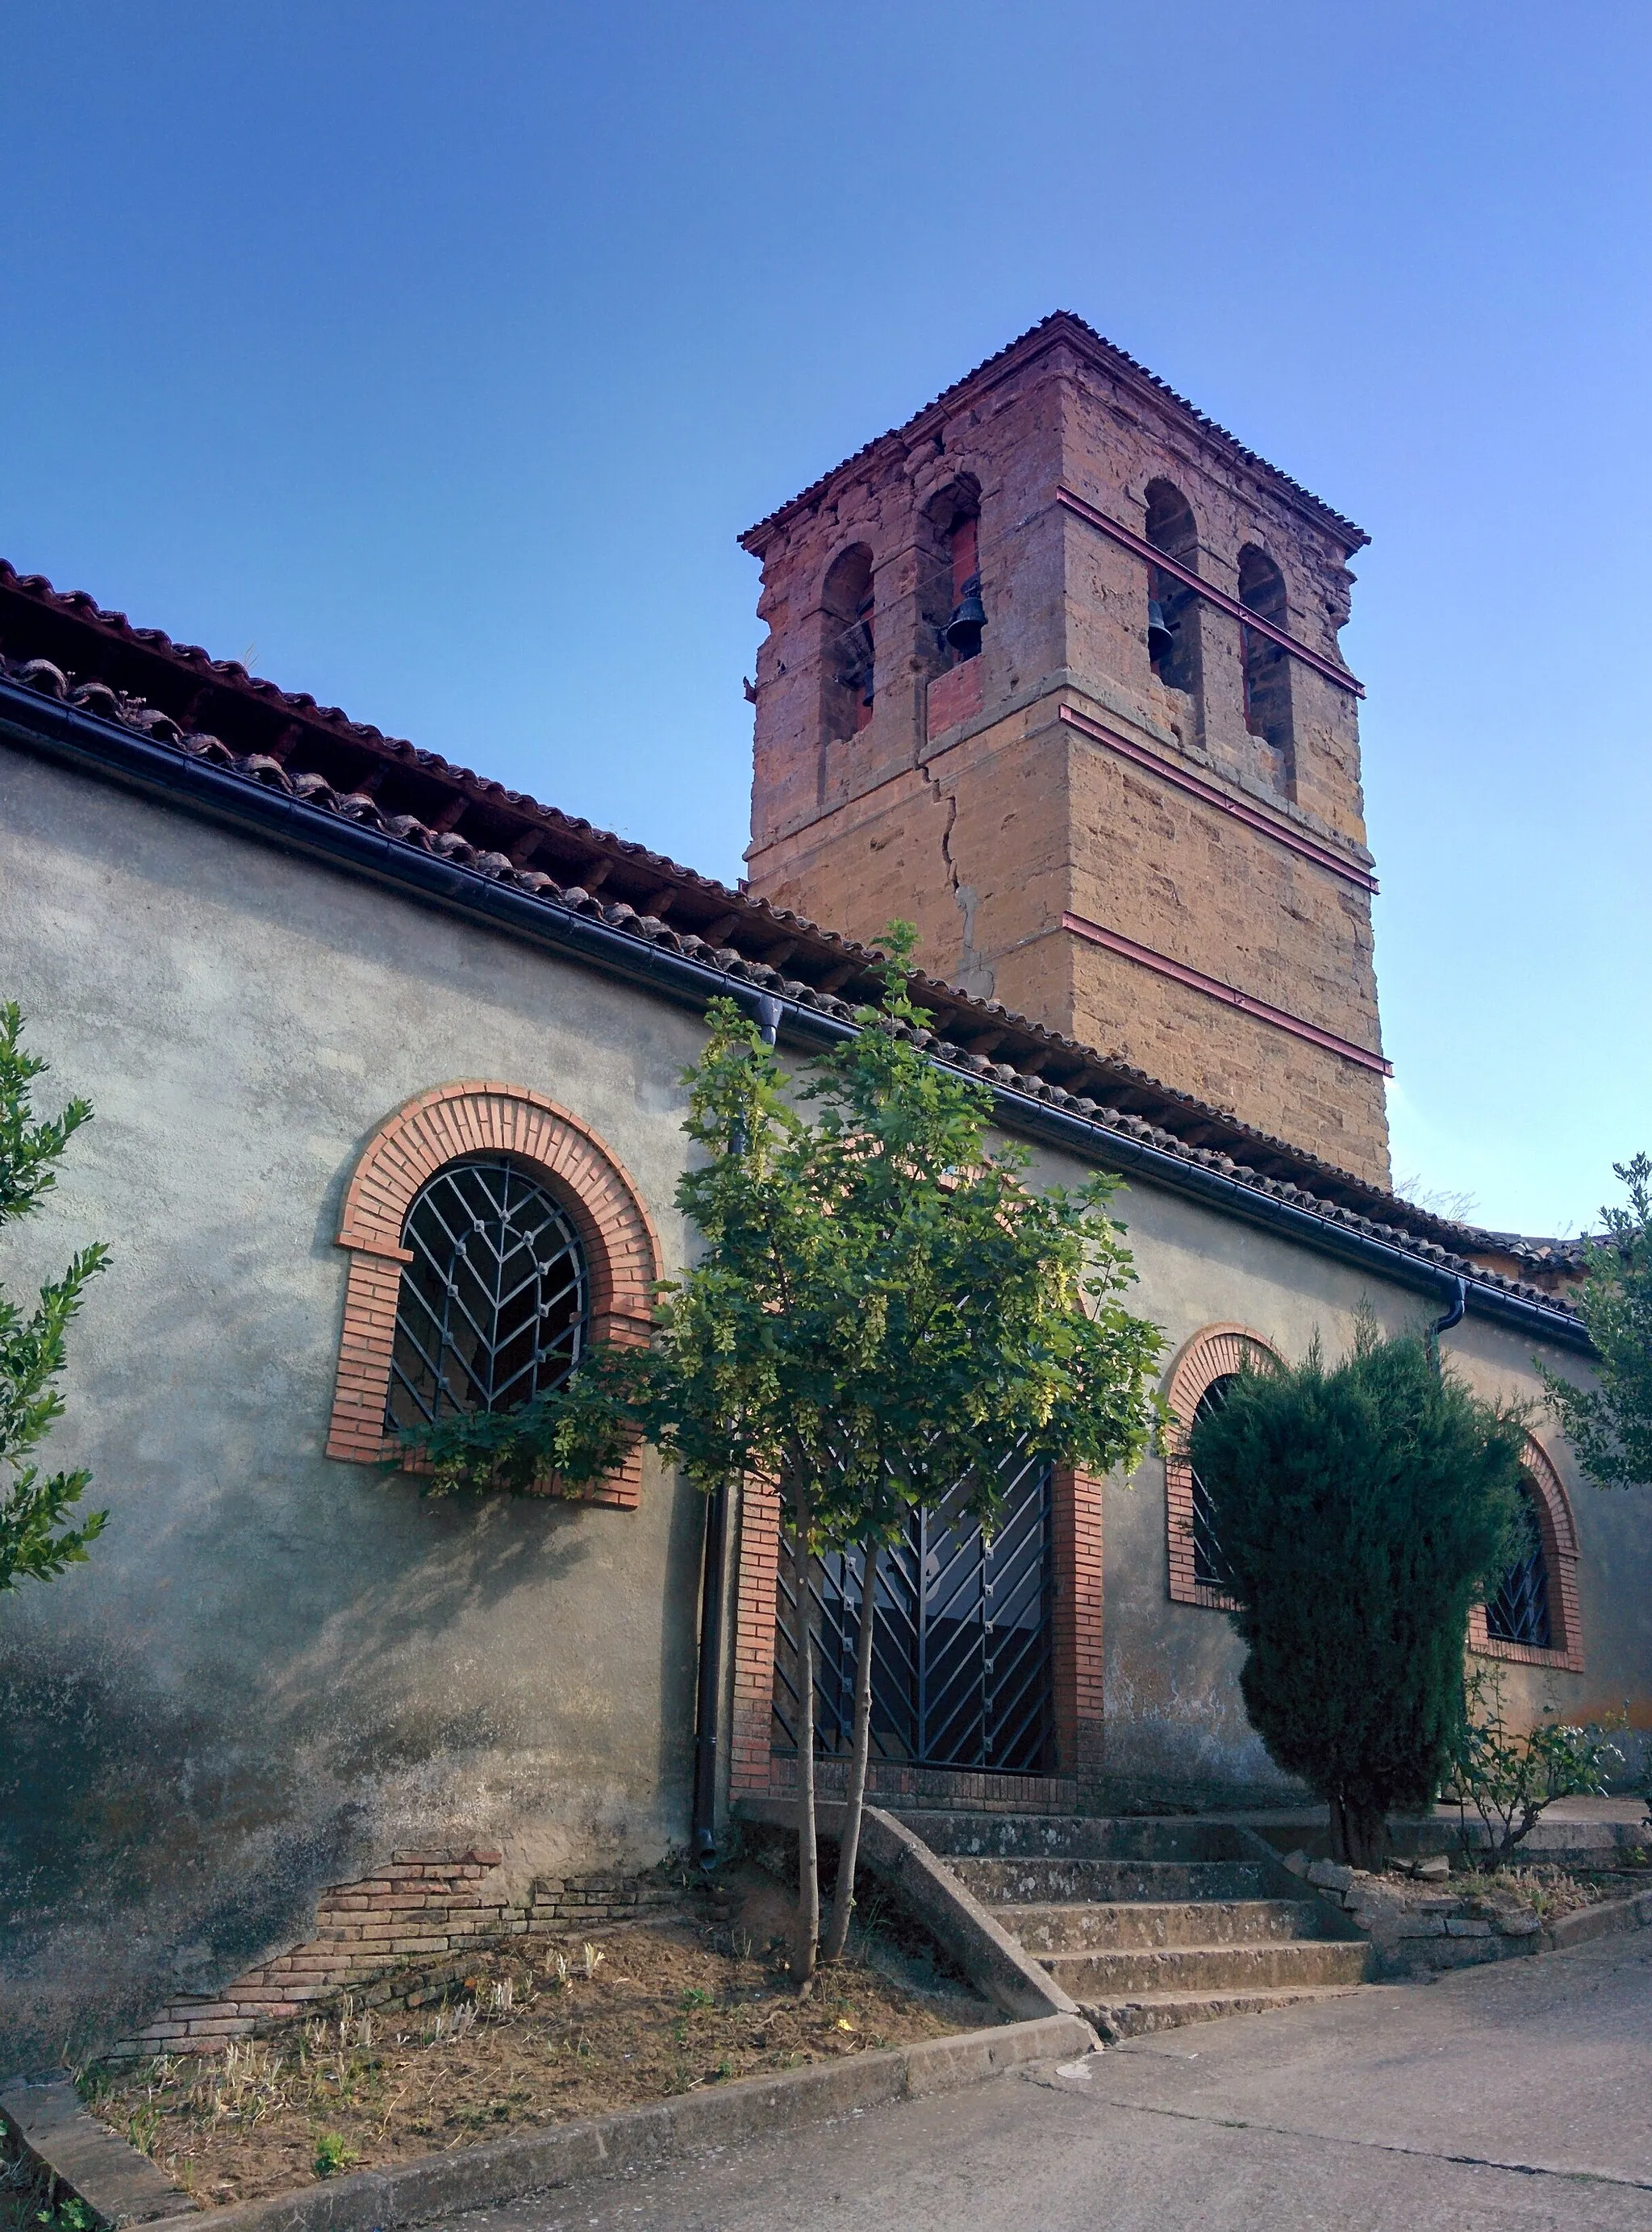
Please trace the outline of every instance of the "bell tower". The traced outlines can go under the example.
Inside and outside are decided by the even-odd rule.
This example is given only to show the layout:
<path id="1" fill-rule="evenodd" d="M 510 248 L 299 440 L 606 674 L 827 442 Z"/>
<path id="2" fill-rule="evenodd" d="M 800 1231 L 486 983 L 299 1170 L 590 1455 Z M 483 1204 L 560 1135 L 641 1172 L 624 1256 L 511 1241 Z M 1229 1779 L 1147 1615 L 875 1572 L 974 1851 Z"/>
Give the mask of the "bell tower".
<path id="1" fill-rule="evenodd" d="M 1360 779 L 1356 682 L 1338 649 L 1362 531 L 1248 451 L 1073 316 L 1057 313 L 742 536 L 762 567 L 749 886 L 755 895 L 866 941 L 897 914 L 917 921 L 926 972 L 1068 1035 L 1371 1182 L 1389 1182 L 1387 1126 Z"/>

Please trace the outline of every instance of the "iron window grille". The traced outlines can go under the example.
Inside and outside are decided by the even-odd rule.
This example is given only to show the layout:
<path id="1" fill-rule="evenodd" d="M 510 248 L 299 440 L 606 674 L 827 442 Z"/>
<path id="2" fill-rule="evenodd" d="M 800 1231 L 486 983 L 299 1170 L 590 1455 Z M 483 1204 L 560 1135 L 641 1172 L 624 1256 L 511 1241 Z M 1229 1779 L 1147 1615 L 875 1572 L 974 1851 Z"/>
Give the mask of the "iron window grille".
<path id="1" fill-rule="evenodd" d="M 387 1434 L 460 1413 L 512 1408 L 563 1383 L 577 1364 L 588 1340 L 589 1284 L 583 1249 L 566 1212 L 534 1174 L 508 1158 L 480 1157 L 448 1165 L 425 1183 L 407 1213 L 402 1243 L 412 1254 L 400 1281 L 385 1424 Z"/>
<path id="2" fill-rule="evenodd" d="M 1198 1585 L 1225 1592 L 1232 1589 L 1232 1576 L 1221 1551 L 1210 1496 L 1197 1470 L 1189 1464 L 1193 1512 L 1192 1527 L 1195 1581 Z M 1228 1373 L 1215 1378 L 1201 1394 L 1195 1408 L 1193 1424 L 1221 1409 L 1238 1374 Z"/>
<path id="3" fill-rule="evenodd" d="M 1514 1645 L 1545 1650 L 1552 1647 L 1548 1578 L 1541 1528 L 1532 1492 L 1522 1489 L 1522 1543 L 1520 1554 L 1508 1568 L 1486 1606 L 1487 1633 L 1491 1638 Z"/>
<path id="4" fill-rule="evenodd" d="M 989 1541 L 967 1511 L 968 1483 L 953 1488 L 937 1504 L 910 1514 L 900 1541 L 880 1558 L 874 1644 L 871 1749 L 874 1758 L 935 1767 L 1028 1774 L 1051 1770 L 1053 1749 L 1052 1470 L 1022 1451 L 1006 1462 L 1007 1489 L 999 1528 Z M 821 1755 L 846 1757 L 852 1749 L 854 1677 L 863 1587 L 863 1558 L 858 1551 L 829 1554 L 808 1560 L 807 1605 L 814 1645 L 815 1749 Z M 783 1537 L 780 1567 L 772 1733 L 774 1749 L 796 1755 L 801 1576 L 795 1544 Z"/>

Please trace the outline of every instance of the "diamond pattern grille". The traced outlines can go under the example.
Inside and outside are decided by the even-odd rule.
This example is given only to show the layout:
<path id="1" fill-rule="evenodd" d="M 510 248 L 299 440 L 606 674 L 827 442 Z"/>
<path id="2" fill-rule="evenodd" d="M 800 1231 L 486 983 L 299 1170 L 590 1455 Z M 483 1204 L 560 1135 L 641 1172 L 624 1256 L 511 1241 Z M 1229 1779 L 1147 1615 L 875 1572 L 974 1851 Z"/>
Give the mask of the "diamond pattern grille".
<path id="1" fill-rule="evenodd" d="M 455 1413 L 509 1408 L 565 1381 L 582 1352 L 587 1334 L 588 1284 L 583 1250 L 568 1217 L 535 1177 L 506 1158 L 479 1158 L 444 1167 L 420 1190 L 408 1215 L 402 1243 L 413 1255 L 400 1280 L 385 1430 L 392 1433 Z"/>
<path id="2" fill-rule="evenodd" d="M 1225 1592 L 1232 1588 L 1232 1578 L 1221 1550 L 1210 1496 L 1196 1470 L 1189 1467 L 1193 1503 L 1194 1577 L 1195 1583 Z M 1213 1379 L 1200 1396 L 1195 1408 L 1194 1424 L 1221 1409 L 1238 1375 L 1228 1372 Z"/>
<path id="3" fill-rule="evenodd" d="M 1008 1489 L 999 1529 L 989 1543 L 966 1511 L 967 1488 L 950 1490 L 936 1508 L 912 1512 L 899 1543 L 880 1559 L 873 1656 L 872 1752 L 875 1758 L 932 1766 L 1025 1773 L 1047 1771 L 1053 1763 L 1051 1468 L 1019 1452 L 1004 1464 Z M 845 1757 L 852 1748 L 854 1673 L 863 1588 L 861 1554 L 834 1553 L 810 1560 L 807 1602 L 814 1633 L 816 1751 Z M 775 1749 L 796 1753 L 800 1566 L 793 1542 L 784 1539 L 780 1568 L 772 1736 Z"/>
<path id="4" fill-rule="evenodd" d="M 1524 1541 L 1521 1554 L 1508 1569 L 1486 1606 L 1487 1635 L 1500 1641 L 1541 1649 L 1552 1648 L 1547 1573 L 1541 1529 L 1533 1496 L 1525 1490 L 1522 1500 Z"/>

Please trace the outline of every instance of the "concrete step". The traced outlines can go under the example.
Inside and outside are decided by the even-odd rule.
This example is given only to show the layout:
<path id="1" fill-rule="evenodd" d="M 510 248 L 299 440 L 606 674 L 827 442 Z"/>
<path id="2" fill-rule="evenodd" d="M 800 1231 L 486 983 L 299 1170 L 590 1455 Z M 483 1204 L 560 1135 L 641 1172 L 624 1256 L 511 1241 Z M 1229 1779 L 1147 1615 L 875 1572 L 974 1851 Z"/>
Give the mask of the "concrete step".
<path id="1" fill-rule="evenodd" d="M 1143 1995 L 1228 1993 L 1357 1984 L 1365 1976 L 1370 1949 L 1364 1942 L 1322 1941 L 1189 1944 L 1037 1955 L 1042 1964 L 1078 2002 L 1131 1999 Z"/>
<path id="2" fill-rule="evenodd" d="M 1206 1900 L 1121 1901 L 1110 1904 L 1065 1903 L 999 1906 L 995 1911 L 1000 1924 L 1034 1957 L 1069 1952 L 1315 1941 L 1324 1910 L 1318 1902 L 1279 1899 Z"/>
<path id="3" fill-rule="evenodd" d="M 1264 2013 L 1341 1996 L 1355 1986 L 1339 1986 L 1222 1992 L 1170 1992 L 1145 1994 L 1118 2001 L 1092 2001 L 1082 2003 L 1082 2012 L 1105 2038 L 1118 2040 L 1155 2033 L 1189 2024 L 1235 2015 Z"/>
<path id="4" fill-rule="evenodd" d="M 1207 1817 L 1102 1817 L 991 1814 L 913 1811 L 903 1816 L 906 1825 L 938 1856 L 990 1859 L 1021 1856 L 1130 1861 L 1242 1861 L 1253 1858 L 1255 1847 L 1234 1822 Z"/>
<path id="5" fill-rule="evenodd" d="M 948 1857 L 946 1864 L 975 1897 L 990 1906 L 1066 1904 L 1082 1901 L 1142 1901 L 1245 1900 L 1264 1897 L 1272 1871 L 1264 1862 L 1246 1860 L 1140 1860 L 1040 1856 L 1009 1858 Z"/>

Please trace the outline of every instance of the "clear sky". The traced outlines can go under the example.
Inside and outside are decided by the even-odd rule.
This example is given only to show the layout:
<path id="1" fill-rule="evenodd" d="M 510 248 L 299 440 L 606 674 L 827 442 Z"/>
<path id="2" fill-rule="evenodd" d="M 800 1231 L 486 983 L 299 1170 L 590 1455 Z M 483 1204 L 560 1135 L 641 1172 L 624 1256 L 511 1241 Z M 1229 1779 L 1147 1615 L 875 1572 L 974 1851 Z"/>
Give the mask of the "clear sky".
<path id="1" fill-rule="evenodd" d="M 1531 1233 L 1584 1226 L 1611 1187 L 1610 1164 L 1652 1142 L 1648 626 L 1652 586 L 1647 393 L 1652 7 L 1607 4 L 1058 0 L 563 5 L 84 2 L 7 10 L 1 31 L 0 550 L 15 563 L 730 879 L 746 835 L 755 573 L 735 533 L 1055 306 L 1076 311 L 1370 532 L 1344 649 L 1370 689 L 1363 729 L 1397 1172 Z"/>

